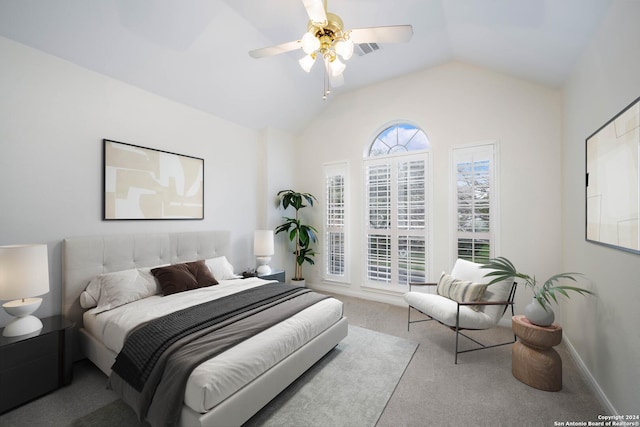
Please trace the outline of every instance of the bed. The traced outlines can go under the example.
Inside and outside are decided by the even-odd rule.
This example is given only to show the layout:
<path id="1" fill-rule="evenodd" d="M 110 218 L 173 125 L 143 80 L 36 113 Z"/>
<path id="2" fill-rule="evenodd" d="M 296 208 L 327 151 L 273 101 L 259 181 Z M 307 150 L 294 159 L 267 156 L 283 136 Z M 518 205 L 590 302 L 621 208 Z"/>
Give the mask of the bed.
<path id="1" fill-rule="evenodd" d="M 224 231 L 95 236 L 67 238 L 64 242 L 63 255 L 63 311 L 66 317 L 76 323 L 77 332 L 75 359 L 87 357 L 108 376 L 127 335 L 139 324 L 195 302 L 209 301 L 244 290 L 275 288 L 266 281 L 257 278 L 243 279 L 228 276 L 228 271 L 214 272 L 224 276 L 217 285 L 167 296 L 152 295 L 100 311 L 98 307 L 85 310 L 80 303 L 87 306 L 87 285 L 98 276 L 112 273 L 125 275 L 132 270 L 149 272 L 149 268 L 201 260 L 227 260 L 230 253 L 230 233 Z M 179 416 L 179 424 L 185 426 L 241 425 L 341 341 L 347 334 L 347 320 L 342 314 L 342 303 L 332 297 L 319 301 L 197 366 L 189 375 Z"/>

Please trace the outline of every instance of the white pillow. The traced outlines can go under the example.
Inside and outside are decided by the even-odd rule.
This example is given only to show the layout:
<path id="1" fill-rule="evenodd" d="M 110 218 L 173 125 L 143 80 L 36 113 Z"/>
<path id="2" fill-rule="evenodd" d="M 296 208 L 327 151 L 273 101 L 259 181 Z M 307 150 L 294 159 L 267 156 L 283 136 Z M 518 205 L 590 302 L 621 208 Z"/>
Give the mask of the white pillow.
<path id="1" fill-rule="evenodd" d="M 235 275 L 233 266 L 228 261 L 225 256 L 220 256 L 222 257 L 218 257 L 205 260 L 205 263 L 209 268 L 211 272 L 216 280 L 225 280 L 238 278 L 239 276 Z"/>
<path id="2" fill-rule="evenodd" d="M 91 308 L 96 306 L 100 296 L 101 283 L 100 274 L 91 280 L 85 290 L 81 295 L 81 306 L 86 309 Z M 83 306 L 83 294 L 84 296 L 85 303 Z"/>
<path id="3" fill-rule="evenodd" d="M 81 294 L 80 303 L 83 308 L 98 307 L 94 312 L 96 314 L 158 293 L 158 286 L 150 271 L 153 267 L 149 267 L 102 274 L 95 277 L 88 285 L 86 291 Z"/>
<path id="4" fill-rule="evenodd" d="M 148 296 L 155 295 L 161 292 L 161 288 L 153 275 L 150 270 L 155 268 L 167 266 L 169 264 L 158 265 L 160 266 L 138 268 L 137 270 L 139 274 L 138 283 L 142 286 L 146 288 L 147 292 L 144 297 Z"/>
<path id="5" fill-rule="evenodd" d="M 97 300 L 93 298 L 93 297 L 89 292 L 85 291 L 83 291 L 80 296 L 80 304 L 82 308 L 87 309 L 92 308 L 97 306 Z"/>

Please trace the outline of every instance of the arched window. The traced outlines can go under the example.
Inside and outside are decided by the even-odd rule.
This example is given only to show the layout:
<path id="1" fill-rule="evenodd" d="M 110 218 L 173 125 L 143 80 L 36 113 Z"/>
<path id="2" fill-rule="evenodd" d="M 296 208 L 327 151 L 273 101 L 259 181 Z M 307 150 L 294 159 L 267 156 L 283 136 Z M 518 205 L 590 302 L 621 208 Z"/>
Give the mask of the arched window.
<path id="1" fill-rule="evenodd" d="M 406 123 L 398 123 L 386 128 L 376 136 L 364 161 L 366 204 L 364 263 L 366 267 L 366 286 L 389 290 L 404 291 L 408 282 L 424 282 L 429 276 L 430 263 L 429 202 L 429 183 L 431 179 L 429 156 L 429 143 L 426 133 L 416 126 Z"/>
<path id="2" fill-rule="evenodd" d="M 404 123 L 399 123 L 388 127 L 378 134 L 371 145 L 369 152 L 369 156 L 371 157 L 403 153 L 412 151 L 425 150 L 430 147 L 427 135 L 419 128 L 410 124 Z"/>

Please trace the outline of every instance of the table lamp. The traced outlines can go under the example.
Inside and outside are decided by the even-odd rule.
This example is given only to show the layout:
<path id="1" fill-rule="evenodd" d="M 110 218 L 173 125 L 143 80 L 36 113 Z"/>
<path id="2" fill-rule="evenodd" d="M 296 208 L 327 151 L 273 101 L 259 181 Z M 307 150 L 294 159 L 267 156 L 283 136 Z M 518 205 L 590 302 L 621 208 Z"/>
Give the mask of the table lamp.
<path id="1" fill-rule="evenodd" d="M 36 296 L 41 295 L 49 292 L 49 275 L 47 245 L 43 244 L 34 244 L 32 245 L 22 245 L 0 246 L 0 300 L 12 300 L 2 305 L 6 312 L 15 317 L 4 329 L 3 336 L 10 337 L 18 336 L 40 331 L 44 325 L 39 319 L 31 314 L 41 306 L 42 298 L 32 298 Z"/>
<path id="2" fill-rule="evenodd" d="M 274 252 L 274 235 L 273 230 L 256 230 L 254 234 L 254 254 L 257 259 L 258 267 L 256 271 L 259 276 L 262 275 L 270 274 L 272 270 L 268 264 L 269 263 Z"/>

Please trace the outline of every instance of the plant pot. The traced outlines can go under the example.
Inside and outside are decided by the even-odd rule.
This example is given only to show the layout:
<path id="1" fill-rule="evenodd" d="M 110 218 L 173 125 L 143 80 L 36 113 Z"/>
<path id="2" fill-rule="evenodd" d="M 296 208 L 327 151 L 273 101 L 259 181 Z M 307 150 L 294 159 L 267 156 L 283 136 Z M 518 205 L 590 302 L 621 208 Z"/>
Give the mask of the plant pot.
<path id="1" fill-rule="evenodd" d="M 306 283 L 304 278 L 300 279 L 291 278 L 291 283 L 292 285 L 301 286 L 306 286 Z"/>
<path id="2" fill-rule="evenodd" d="M 554 313 L 550 306 L 546 304 L 544 309 L 534 297 L 532 302 L 526 306 L 524 311 L 526 319 L 530 322 L 535 325 L 545 327 L 550 326 L 553 322 L 555 318 Z"/>

